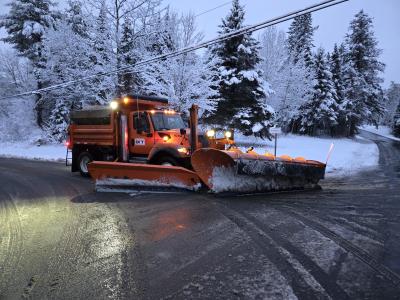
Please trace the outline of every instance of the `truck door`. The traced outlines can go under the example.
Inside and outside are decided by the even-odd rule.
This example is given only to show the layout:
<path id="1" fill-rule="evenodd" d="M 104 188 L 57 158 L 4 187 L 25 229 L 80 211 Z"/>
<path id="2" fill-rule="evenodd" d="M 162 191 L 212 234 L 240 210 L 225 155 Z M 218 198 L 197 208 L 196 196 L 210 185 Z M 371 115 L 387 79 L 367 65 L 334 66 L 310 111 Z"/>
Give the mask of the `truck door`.
<path id="1" fill-rule="evenodd" d="M 150 151 L 154 145 L 154 134 L 147 112 L 132 112 L 130 115 L 130 138 L 129 149 L 131 154 L 140 156 L 148 155 Z"/>

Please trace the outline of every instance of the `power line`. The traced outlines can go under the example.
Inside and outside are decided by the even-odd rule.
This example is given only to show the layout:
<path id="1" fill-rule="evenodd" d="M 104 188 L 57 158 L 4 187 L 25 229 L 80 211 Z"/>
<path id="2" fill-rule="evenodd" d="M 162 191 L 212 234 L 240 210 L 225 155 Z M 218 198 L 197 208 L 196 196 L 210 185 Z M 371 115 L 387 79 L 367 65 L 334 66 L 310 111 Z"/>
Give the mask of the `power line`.
<path id="1" fill-rule="evenodd" d="M 156 61 L 163 60 L 198 50 L 198 49 L 205 48 L 226 40 L 239 36 L 257 31 L 267 27 L 275 25 L 305 14 L 314 12 L 349 1 L 350 0 L 327 0 L 322 2 L 278 17 L 249 26 L 240 29 L 220 36 L 216 38 L 191 46 L 164 54 L 152 57 L 134 64 L 107 72 L 102 72 L 78 79 L 54 85 L 48 87 L 26 92 L 18 94 L 1 97 L 0 100 L 37 94 L 59 88 L 94 79 L 94 78 L 116 74 L 122 72 L 129 73 L 134 71 L 133 68 L 139 67 Z"/>
<path id="2" fill-rule="evenodd" d="M 213 11 L 217 9 L 225 6 L 232 3 L 232 1 L 227 1 L 229 2 L 226 2 L 218 6 L 207 10 L 200 13 L 194 16 L 197 17 L 198 17 Z"/>

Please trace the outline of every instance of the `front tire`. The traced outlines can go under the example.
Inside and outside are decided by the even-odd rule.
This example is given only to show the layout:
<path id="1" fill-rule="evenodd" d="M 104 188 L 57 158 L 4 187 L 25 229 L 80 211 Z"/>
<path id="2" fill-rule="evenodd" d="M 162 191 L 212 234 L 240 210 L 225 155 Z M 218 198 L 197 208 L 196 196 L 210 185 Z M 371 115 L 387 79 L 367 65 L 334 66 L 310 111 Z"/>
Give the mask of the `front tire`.
<path id="1" fill-rule="evenodd" d="M 78 166 L 80 173 L 83 177 L 88 177 L 90 176 L 87 164 L 93 161 L 93 159 L 92 155 L 88 152 L 82 152 L 78 157 Z"/>
<path id="2" fill-rule="evenodd" d="M 172 157 L 165 156 L 167 157 L 162 157 L 156 161 L 158 165 L 171 166 L 179 166 L 179 164 L 176 159 L 175 159 Z"/>

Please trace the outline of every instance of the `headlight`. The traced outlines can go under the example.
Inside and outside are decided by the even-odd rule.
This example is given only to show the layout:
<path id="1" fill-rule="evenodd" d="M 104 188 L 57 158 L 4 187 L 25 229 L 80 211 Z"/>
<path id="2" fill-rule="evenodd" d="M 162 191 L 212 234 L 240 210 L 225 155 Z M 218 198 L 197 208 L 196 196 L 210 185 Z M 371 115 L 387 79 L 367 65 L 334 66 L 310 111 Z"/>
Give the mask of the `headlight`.
<path id="1" fill-rule="evenodd" d="M 228 140 L 229 139 L 232 137 L 232 132 L 228 131 L 225 132 L 225 136 Z"/>
<path id="2" fill-rule="evenodd" d="M 211 129 L 212 130 L 208 130 L 206 133 L 207 137 L 211 138 L 215 136 L 215 130 Z"/>
<path id="3" fill-rule="evenodd" d="M 177 149 L 178 151 L 178 152 L 187 154 L 188 150 L 186 148 L 182 147 L 181 147 Z"/>
<path id="4" fill-rule="evenodd" d="M 163 137 L 163 141 L 166 142 L 170 139 L 170 136 L 168 135 L 164 135 Z"/>
<path id="5" fill-rule="evenodd" d="M 112 110 L 116 110 L 118 107 L 118 102 L 116 101 L 112 101 L 111 103 L 110 101 L 110 106 Z"/>

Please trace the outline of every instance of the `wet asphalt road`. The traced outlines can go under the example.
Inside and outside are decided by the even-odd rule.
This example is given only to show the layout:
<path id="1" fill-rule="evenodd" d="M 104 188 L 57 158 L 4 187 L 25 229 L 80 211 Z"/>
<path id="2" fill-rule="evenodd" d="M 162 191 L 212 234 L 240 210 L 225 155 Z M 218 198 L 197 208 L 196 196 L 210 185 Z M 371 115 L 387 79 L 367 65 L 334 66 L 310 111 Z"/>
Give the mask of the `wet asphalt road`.
<path id="1" fill-rule="evenodd" d="M 150 299 L 187 299 L 191 298 L 212 299 L 392 299 L 400 299 L 400 144 L 368 133 L 362 133 L 366 138 L 374 139 L 380 150 L 380 167 L 349 178 L 323 180 L 321 191 L 234 197 L 216 197 L 211 195 L 189 193 L 129 196 L 125 194 L 94 193 L 91 181 L 71 173 L 63 164 L 0 158 L 0 299 Z"/>

